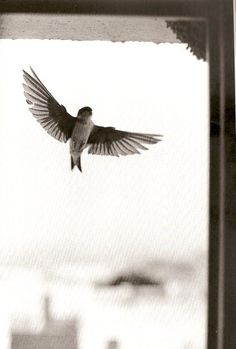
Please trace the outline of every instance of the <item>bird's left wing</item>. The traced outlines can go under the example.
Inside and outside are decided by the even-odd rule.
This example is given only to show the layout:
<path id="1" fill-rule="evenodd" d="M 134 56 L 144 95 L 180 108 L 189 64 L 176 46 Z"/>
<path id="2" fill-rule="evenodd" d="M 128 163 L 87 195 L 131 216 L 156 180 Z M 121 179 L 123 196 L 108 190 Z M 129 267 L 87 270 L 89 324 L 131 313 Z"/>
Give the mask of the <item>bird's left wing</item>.
<path id="1" fill-rule="evenodd" d="M 98 155 L 108 155 L 115 156 L 124 155 L 139 154 L 138 149 L 146 150 L 147 148 L 142 144 L 153 144 L 157 143 L 161 140 L 159 135 L 140 133 L 127 132 L 123 131 L 117 130 L 113 127 L 103 127 L 95 125 L 92 131 L 88 140 L 87 145 L 89 146 L 88 153 Z"/>
<path id="2" fill-rule="evenodd" d="M 29 110 L 45 130 L 53 137 L 62 142 L 66 142 L 71 136 L 76 120 L 76 119 L 67 112 L 65 107 L 59 104 L 38 77 L 32 68 L 31 69 L 33 76 L 32 76 L 23 70 L 23 76 L 26 83 L 27 84 L 23 84 L 25 97 L 27 102 L 30 106 Z"/>

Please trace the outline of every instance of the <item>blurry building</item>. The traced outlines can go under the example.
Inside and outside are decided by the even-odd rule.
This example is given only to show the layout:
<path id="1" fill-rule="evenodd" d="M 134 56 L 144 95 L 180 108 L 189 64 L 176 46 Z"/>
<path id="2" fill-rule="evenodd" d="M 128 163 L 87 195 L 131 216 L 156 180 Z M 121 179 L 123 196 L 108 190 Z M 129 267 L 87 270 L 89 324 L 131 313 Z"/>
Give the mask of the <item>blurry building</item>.
<path id="1" fill-rule="evenodd" d="M 50 298 L 46 297 L 44 301 L 44 325 L 42 330 L 38 333 L 22 331 L 13 331 L 11 335 L 11 349 L 78 349 L 77 336 L 77 323 L 76 319 L 66 319 L 62 320 L 56 319 L 51 316 L 50 305 Z"/>
<path id="2" fill-rule="evenodd" d="M 119 349 L 120 346 L 118 341 L 116 340 L 110 340 L 107 342 L 106 349 Z"/>

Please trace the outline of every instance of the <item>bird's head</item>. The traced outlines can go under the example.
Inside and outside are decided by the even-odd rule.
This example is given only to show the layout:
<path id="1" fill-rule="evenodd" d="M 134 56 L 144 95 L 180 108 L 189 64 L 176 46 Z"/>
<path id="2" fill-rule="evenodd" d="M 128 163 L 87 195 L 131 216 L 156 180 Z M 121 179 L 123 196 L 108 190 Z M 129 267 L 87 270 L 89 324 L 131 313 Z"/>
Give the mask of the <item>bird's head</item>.
<path id="1" fill-rule="evenodd" d="M 77 116 L 77 117 L 88 118 L 92 116 L 92 109 L 90 107 L 86 106 L 87 107 L 84 107 L 80 109 L 79 110 Z"/>

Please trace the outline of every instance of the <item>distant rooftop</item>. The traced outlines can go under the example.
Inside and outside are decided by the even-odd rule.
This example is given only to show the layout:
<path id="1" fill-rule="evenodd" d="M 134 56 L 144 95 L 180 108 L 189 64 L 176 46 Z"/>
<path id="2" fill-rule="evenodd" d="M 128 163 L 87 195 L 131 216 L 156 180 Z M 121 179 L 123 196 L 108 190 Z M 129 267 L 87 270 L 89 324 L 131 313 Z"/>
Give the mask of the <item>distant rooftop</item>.
<path id="1" fill-rule="evenodd" d="M 11 335 L 11 349 L 74 349 L 78 349 L 77 336 L 77 323 L 76 319 L 62 319 L 64 320 L 55 319 L 51 316 L 50 303 L 50 299 L 47 295 L 44 300 L 44 317 L 45 321 L 44 326 L 41 332 L 37 333 L 22 331 L 13 331 Z"/>

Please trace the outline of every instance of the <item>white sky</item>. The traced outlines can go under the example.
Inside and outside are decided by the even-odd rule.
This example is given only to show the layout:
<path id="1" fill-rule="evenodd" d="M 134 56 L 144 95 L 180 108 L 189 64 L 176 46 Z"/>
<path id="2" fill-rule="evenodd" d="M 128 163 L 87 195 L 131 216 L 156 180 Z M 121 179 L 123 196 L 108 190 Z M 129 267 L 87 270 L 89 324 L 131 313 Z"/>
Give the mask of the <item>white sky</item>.
<path id="1" fill-rule="evenodd" d="M 208 94 L 207 65 L 190 54 L 183 44 L 83 42 L 35 40 L 0 40 L 0 91 L 1 95 L 0 142 L 0 166 L 1 170 L 0 199 L 1 216 L 0 231 L 0 263 L 14 262 L 20 259 L 33 264 L 46 256 L 53 262 L 75 260 L 101 260 L 121 262 L 163 257 L 185 259 L 207 250 L 208 226 Z M 29 111 L 23 95 L 22 82 L 22 68 L 28 70 L 29 64 L 33 67 L 46 86 L 59 102 L 65 105 L 70 113 L 75 115 L 80 107 L 88 105 L 94 109 L 94 122 L 99 125 L 112 126 L 125 130 L 163 134 L 165 140 L 139 155 L 116 158 L 82 155 L 83 174 L 77 171 L 71 172 L 68 144 L 62 144 L 49 136 L 35 120 Z"/>

